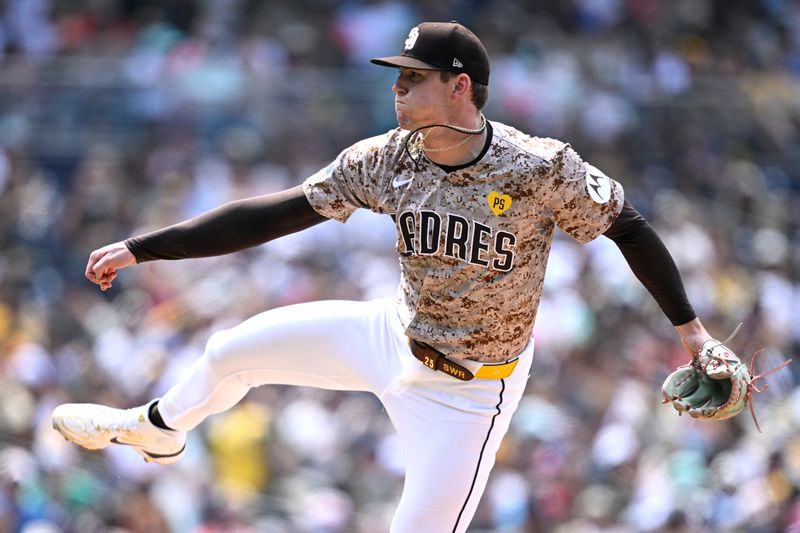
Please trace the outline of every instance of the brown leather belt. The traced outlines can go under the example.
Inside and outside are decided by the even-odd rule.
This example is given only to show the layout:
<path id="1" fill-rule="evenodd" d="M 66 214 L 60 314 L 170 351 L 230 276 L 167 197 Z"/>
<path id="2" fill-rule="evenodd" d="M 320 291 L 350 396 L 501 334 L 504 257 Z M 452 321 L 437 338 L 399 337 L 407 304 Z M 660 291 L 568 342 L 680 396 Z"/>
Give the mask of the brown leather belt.
<path id="1" fill-rule="evenodd" d="M 440 352 L 429 346 L 419 342 L 409 337 L 409 344 L 412 354 L 425 365 L 434 370 L 438 370 L 458 379 L 464 381 L 469 381 L 475 378 L 484 379 L 500 379 L 510 376 L 519 360 L 516 358 L 510 361 L 499 364 L 484 364 L 474 373 L 463 366 L 453 361 Z"/>

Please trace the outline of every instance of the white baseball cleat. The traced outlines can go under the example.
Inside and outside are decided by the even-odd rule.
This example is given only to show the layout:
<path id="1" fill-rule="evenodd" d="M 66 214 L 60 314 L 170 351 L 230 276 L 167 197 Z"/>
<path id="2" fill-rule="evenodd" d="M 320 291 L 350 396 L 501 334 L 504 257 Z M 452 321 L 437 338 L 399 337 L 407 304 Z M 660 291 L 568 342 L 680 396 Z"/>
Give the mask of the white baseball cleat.
<path id="1" fill-rule="evenodd" d="M 62 404 L 55 408 L 52 415 L 53 428 L 59 432 L 67 440 L 90 450 L 102 449 L 114 444 L 129 446 L 148 462 L 163 464 L 175 463 L 185 452 L 186 431 L 166 430 L 156 426 L 149 420 L 148 411 L 153 402 L 158 400 L 154 400 L 146 405 L 126 410 L 93 404 Z"/>

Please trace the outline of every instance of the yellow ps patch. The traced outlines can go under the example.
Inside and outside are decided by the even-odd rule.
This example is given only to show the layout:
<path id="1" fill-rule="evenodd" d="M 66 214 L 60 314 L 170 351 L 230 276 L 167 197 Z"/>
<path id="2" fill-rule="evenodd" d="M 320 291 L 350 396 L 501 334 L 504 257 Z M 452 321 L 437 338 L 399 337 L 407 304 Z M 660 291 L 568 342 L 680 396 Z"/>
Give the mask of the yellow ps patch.
<path id="1" fill-rule="evenodd" d="M 506 194 L 499 194 L 498 192 L 492 191 L 487 197 L 488 204 L 493 213 L 498 216 L 500 215 L 510 207 L 512 203 L 512 198 Z"/>

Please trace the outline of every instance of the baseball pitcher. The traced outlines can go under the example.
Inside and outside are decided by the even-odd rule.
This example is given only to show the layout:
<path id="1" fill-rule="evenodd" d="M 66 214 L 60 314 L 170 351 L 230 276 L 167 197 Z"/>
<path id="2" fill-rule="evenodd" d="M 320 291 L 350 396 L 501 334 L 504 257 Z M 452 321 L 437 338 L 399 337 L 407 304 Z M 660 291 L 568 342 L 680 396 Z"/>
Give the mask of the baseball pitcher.
<path id="1" fill-rule="evenodd" d="M 534 348 L 532 333 L 555 227 L 584 243 L 603 235 L 616 243 L 637 277 L 655 298 L 690 354 L 714 341 L 696 317 L 671 256 L 646 220 L 625 200 L 622 185 L 582 159 L 568 143 L 531 136 L 504 124 L 487 120 L 481 111 L 488 97 L 490 63 L 482 42 L 460 23 L 425 23 L 412 28 L 398 56 L 372 59 L 374 64 L 399 69 L 393 88 L 398 128 L 345 148 L 334 161 L 296 187 L 283 192 L 234 201 L 185 222 L 97 249 L 89 257 L 85 276 L 106 291 L 120 270 L 146 261 L 207 257 L 239 251 L 331 219 L 344 222 L 360 207 L 392 217 L 397 229 L 396 246 L 401 275 L 396 297 L 372 301 L 319 301 L 263 312 L 233 328 L 213 334 L 193 368 L 162 397 L 130 410 L 90 404 L 65 404 L 54 409 L 53 425 L 66 439 L 92 450 L 113 444 L 127 446 L 151 462 L 171 464 L 184 454 L 186 434 L 210 415 L 232 408 L 254 386 L 281 384 L 370 392 L 379 397 L 401 440 L 407 465 L 404 489 L 390 528 L 393 533 L 463 532 L 467 529 L 483 492 L 499 446 L 522 395 L 531 370 Z"/>

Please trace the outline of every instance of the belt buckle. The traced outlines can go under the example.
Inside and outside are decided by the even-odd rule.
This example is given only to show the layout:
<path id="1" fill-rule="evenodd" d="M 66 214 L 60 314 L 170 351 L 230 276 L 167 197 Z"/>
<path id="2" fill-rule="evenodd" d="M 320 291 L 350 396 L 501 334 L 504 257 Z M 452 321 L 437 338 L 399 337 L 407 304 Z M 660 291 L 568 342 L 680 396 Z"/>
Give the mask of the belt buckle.
<path id="1" fill-rule="evenodd" d="M 519 360 L 519 356 L 510 361 L 500 364 L 483 364 L 475 373 L 475 377 L 479 379 L 504 379 L 512 374 Z"/>

